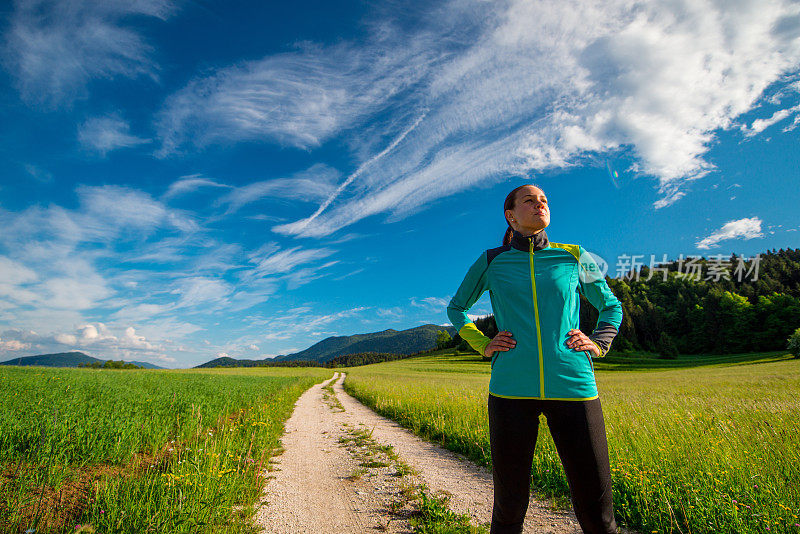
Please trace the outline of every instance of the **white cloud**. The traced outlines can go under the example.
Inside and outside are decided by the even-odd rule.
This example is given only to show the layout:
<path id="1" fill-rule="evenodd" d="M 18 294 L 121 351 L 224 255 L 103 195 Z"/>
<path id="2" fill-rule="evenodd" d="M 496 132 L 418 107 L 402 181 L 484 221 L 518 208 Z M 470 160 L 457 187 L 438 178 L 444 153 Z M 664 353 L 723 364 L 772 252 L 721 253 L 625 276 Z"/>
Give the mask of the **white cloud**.
<path id="1" fill-rule="evenodd" d="M 761 230 L 762 220 L 757 217 L 751 217 L 727 222 L 719 229 L 696 243 L 697 248 L 702 249 L 708 249 L 716 245 L 721 241 L 733 239 L 750 239 L 763 237 Z"/>
<path id="2" fill-rule="evenodd" d="M 160 154 L 167 155 L 188 144 L 202 147 L 212 144 L 224 144 L 242 140 L 259 141 L 267 139 L 286 145 L 307 149 L 317 146 L 342 130 L 353 127 L 367 114 L 376 111 L 393 97 L 416 83 L 424 73 L 418 57 L 425 54 L 427 42 L 420 38 L 388 53 L 380 48 L 359 48 L 344 44 L 325 49 L 313 46 L 226 68 L 207 78 L 199 78 L 169 98 L 160 116 L 158 127 L 163 144 Z"/>
<path id="3" fill-rule="evenodd" d="M 794 119 L 792 123 L 785 127 L 784 132 L 792 130 L 800 123 L 800 115 L 797 115 L 800 111 L 800 104 L 792 107 L 778 110 L 771 117 L 763 119 L 755 119 L 749 127 L 742 125 L 741 128 L 746 136 L 751 137 L 762 132 L 767 128 L 793 115 L 796 115 Z"/>
<path id="4" fill-rule="evenodd" d="M 38 166 L 31 164 L 24 164 L 23 166 L 26 172 L 32 177 L 38 181 L 44 183 L 49 183 L 53 181 L 53 176 L 51 172 Z"/>
<path id="5" fill-rule="evenodd" d="M 12 340 L 4 341 L 0 337 L 0 351 L 17 351 L 29 349 L 31 345 L 28 343 L 24 343 L 20 341 L 16 340 Z"/>
<path id="6" fill-rule="evenodd" d="M 180 308 L 187 307 L 196 307 L 203 304 L 217 304 L 224 303 L 226 299 L 234 290 L 233 286 L 224 280 L 214 278 L 200 277 L 189 277 L 180 281 L 180 288 L 175 290 L 175 293 L 180 295 L 176 307 Z"/>
<path id="7" fill-rule="evenodd" d="M 150 143 L 148 139 L 140 138 L 130 134 L 130 127 L 128 123 L 116 116 L 90 118 L 79 127 L 78 134 L 79 142 L 88 150 L 96 152 L 104 156 L 109 152 L 121 148 L 132 147 L 143 144 Z"/>
<path id="8" fill-rule="evenodd" d="M 256 266 L 245 274 L 245 278 L 259 277 L 267 275 L 288 273 L 301 265 L 323 259 L 333 254 L 334 250 L 325 248 L 313 249 L 304 249 L 299 246 L 281 250 L 277 244 L 273 242 L 264 245 L 254 252 L 250 254 L 249 258 Z"/>
<path id="9" fill-rule="evenodd" d="M 78 339 L 76 335 L 72 334 L 59 333 L 54 336 L 54 340 L 58 343 L 66 345 L 73 346 L 77 345 Z"/>
<path id="10" fill-rule="evenodd" d="M 304 268 L 291 270 L 283 279 L 287 285 L 287 289 L 292 290 L 309 283 L 326 275 L 323 271 L 339 263 L 338 261 L 330 261 L 325 263 Z"/>
<path id="11" fill-rule="evenodd" d="M 275 231 L 291 235 L 324 237 L 370 215 L 387 214 L 390 221 L 407 216 L 446 195 L 503 180 L 596 161 L 597 155 L 630 153 L 635 161 L 628 173 L 655 177 L 660 196 L 653 207 L 664 208 L 684 197 L 690 183 L 715 169 L 707 154 L 720 130 L 737 128 L 739 116 L 759 107 L 767 87 L 785 82 L 785 75 L 800 66 L 800 5 L 782 0 L 655 2 L 620 0 L 607 2 L 510 0 L 497 2 L 452 1 L 419 17 L 424 24 L 406 32 L 380 23 L 362 46 L 309 47 L 222 70 L 206 79 L 198 79 L 167 101 L 160 125 L 165 154 L 179 147 L 261 139 L 308 149 L 341 135 L 357 156 L 356 170 L 309 216 L 274 227 Z"/>
<path id="12" fill-rule="evenodd" d="M 30 350 L 40 353 L 51 352 L 62 352 L 66 350 L 78 350 L 90 352 L 102 359 L 124 359 L 129 360 L 143 357 L 148 360 L 167 362 L 175 360 L 164 353 L 167 347 L 152 342 L 137 333 L 133 326 L 115 329 L 119 331 L 116 335 L 109 326 L 100 322 L 86 323 L 69 331 L 57 331 L 47 334 L 40 334 L 32 330 L 16 329 L 3 331 L 3 340 L 0 344 L 0 358 L 3 351 Z"/>
<path id="13" fill-rule="evenodd" d="M 119 186 L 93 187 L 81 186 L 77 188 L 79 207 L 69 210 L 56 205 L 34 206 L 16 213 L 0 210 L 0 225 L 5 229 L 0 234 L 0 327 L 13 325 L 52 331 L 62 335 L 57 339 L 51 337 L 47 343 L 72 343 L 93 339 L 92 328 L 88 326 L 84 335 L 71 332 L 75 324 L 87 324 L 82 315 L 102 313 L 116 321 L 114 328 L 123 327 L 118 321 L 149 320 L 160 313 L 162 322 L 170 308 L 164 301 L 174 277 L 164 273 L 137 270 L 124 265 L 126 259 L 136 256 L 151 235 L 169 233 L 183 237 L 174 263 L 189 263 L 188 257 L 196 258 L 197 243 L 189 238 L 198 227 L 193 219 L 183 212 L 169 209 L 143 192 Z M 157 298 L 153 299 L 152 289 L 158 289 Z"/>
<path id="14" fill-rule="evenodd" d="M 8 69 L 14 76 L 22 96 L 26 101 L 54 108 L 58 105 L 85 96 L 87 86 L 91 80 L 144 76 L 155 78 L 157 69 L 150 57 L 151 48 L 135 28 L 141 17 L 165 20 L 173 10 L 173 3 L 166 0 L 148 0 L 129 2 L 98 0 L 75 1 L 67 0 L 17 0 L 6 34 L 3 58 Z"/>
<path id="15" fill-rule="evenodd" d="M 319 202 L 332 194 L 335 188 L 335 183 L 340 174 L 337 170 L 323 164 L 316 164 L 312 167 L 287 178 L 279 178 L 252 183 L 236 188 L 226 195 L 219 199 L 218 204 L 228 206 L 228 213 L 234 212 L 245 205 L 266 198 L 277 199 L 291 199 L 303 202 Z"/>
<path id="16" fill-rule="evenodd" d="M 201 175 L 193 175 L 183 177 L 169 186 L 168 190 L 162 197 L 163 200 L 169 200 L 177 196 L 179 196 L 193 192 L 202 187 L 227 188 L 232 187 L 200 176 Z"/>
<path id="17" fill-rule="evenodd" d="M 133 348 L 149 350 L 154 350 L 156 347 L 152 344 L 148 342 L 144 336 L 137 335 L 134 327 L 126 327 L 122 341 L 122 347 L 127 348 Z"/>
<path id="18" fill-rule="evenodd" d="M 102 239 L 115 237 L 122 232 L 134 232 L 146 236 L 160 227 L 172 227 L 185 232 L 194 231 L 197 227 L 195 221 L 185 213 L 170 209 L 144 192 L 120 186 L 80 186 L 77 190 L 83 210 L 83 215 L 78 220 L 84 233 L 88 236 Z"/>
<path id="19" fill-rule="evenodd" d="M 38 277 L 34 271 L 15 261 L 5 256 L 0 256 L 0 284 L 16 285 L 20 284 L 24 284 L 36 281 Z"/>
<path id="20" fill-rule="evenodd" d="M 401 319 L 404 315 L 403 310 L 399 307 L 393 307 L 389 308 L 381 308 L 375 311 L 379 317 L 388 319 L 395 320 Z"/>

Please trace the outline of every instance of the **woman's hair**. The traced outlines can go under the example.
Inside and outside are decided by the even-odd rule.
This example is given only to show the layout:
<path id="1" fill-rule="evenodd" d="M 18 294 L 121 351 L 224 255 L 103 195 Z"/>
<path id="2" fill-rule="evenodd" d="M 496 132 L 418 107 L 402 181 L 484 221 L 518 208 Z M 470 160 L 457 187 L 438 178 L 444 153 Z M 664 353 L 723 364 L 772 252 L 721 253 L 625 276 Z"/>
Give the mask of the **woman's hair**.
<path id="1" fill-rule="evenodd" d="M 535 184 L 523 184 L 513 189 L 507 196 L 504 203 L 504 218 L 505 216 L 505 210 L 514 210 L 516 199 L 516 195 L 521 188 L 528 186 L 534 186 L 541 190 L 542 188 Z M 513 233 L 513 229 L 507 219 L 508 227 L 503 238 L 502 245 L 504 246 L 510 244 Z"/>

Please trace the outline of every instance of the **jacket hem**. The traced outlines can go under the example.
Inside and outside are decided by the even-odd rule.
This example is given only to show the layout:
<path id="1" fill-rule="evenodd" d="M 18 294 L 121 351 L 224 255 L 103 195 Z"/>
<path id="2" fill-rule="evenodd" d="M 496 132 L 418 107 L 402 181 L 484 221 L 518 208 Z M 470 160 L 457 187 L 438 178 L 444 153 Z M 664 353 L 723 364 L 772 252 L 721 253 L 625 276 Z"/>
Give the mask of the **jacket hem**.
<path id="1" fill-rule="evenodd" d="M 516 396 L 502 395 L 494 393 L 489 390 L 489 395 L 500 398 L 511 399 L 520 399 L 543 400 L 568 401 L 586 401 L 593 400 L 599 398 L 599 394 L 595 395 L 591 397 L 579 398 L 564 398 L 546 397 L 524 396 Z"/>

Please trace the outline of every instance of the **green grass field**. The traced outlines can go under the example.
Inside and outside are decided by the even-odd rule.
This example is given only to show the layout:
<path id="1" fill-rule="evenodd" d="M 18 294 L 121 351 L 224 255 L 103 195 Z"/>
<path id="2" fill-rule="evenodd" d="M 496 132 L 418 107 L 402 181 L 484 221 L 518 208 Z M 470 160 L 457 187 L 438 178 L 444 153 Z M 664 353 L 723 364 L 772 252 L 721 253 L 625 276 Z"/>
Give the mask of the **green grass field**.
<path id="1" fill-rule="evenodd" d="M 651 358 L 610 359 L 596 365 L 609 442 L 616 514 L 621 523 L 648 533 L 727 533 L 800 532 L 800 362 L 777 353 L 766 354 L 655 361 Z M 490 461 L 486 408 L 489 367 L 474 356 L 435 355 L 348 369 L 346 389 L 363 402 L 421 435 L 488 465 Z M 534 461 L 532 484 L 535 491 L 567 504 L 568 487 L 554 446 L 547 431 L 541 433 Z"/>
<path id="2" fill-rule="evenodd" d="M 250 522 L 262 485 L 268 458 L 275 452 L 284 422 L 300 394 L 309 386 L 331 376 L 331 371 L 317 368 L 277 368 L 174 371 L 126 371 L 0 367 L 0 389 L 4 392 L 0 417 L 0 532 L 75 532 L 247 532 L 252 530 Z"/>

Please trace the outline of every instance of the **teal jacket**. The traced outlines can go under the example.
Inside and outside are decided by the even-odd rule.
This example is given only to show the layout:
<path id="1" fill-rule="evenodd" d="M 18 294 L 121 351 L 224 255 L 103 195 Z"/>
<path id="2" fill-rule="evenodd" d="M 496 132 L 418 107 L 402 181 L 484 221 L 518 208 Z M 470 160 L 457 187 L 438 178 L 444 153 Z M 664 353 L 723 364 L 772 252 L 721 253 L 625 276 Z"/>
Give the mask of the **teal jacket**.
<path id="1" fill-rule="evenodd" d="M 591 357 L 589 351 L 576 351 L 566 345 L 570 330 L 579 328 L 580 292 L 600 312 L 597 327 L 589 337 L 600 349 L 601 355 L 606 355 L 622 321 L 622 306 L 609 288 L 596 263 L 580 245 L 551 243 L 543 230 L 532 236 L 523 236 L 515 231 L 509 245 L 485 251 L 470 268 L 447 308 L 448 317 L 462 338 L 482 354 L 491 340 L 478 330 L 466 313 L 484 292 L 488 290 L 498 330 L 511 332 L 517 344 L 512 350 L 493 352 L 489 393 L 497 397 L 563 400 L 590 400 L 598 396 Z"/>

